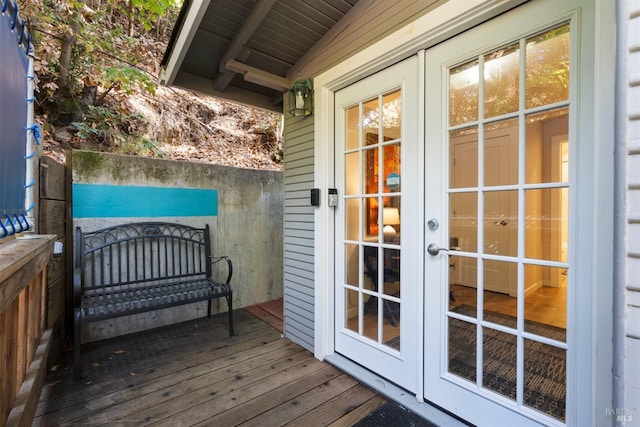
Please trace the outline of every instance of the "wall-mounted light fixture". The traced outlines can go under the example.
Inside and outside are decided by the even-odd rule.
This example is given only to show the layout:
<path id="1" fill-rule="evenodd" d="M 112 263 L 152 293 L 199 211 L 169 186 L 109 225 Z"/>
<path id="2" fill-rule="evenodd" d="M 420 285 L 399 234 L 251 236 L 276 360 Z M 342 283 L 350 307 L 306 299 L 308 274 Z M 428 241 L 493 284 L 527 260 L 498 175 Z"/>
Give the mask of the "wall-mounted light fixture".
<path id="1" fill-rule="evenodd" d="M 298 117 L 304 117 L 312 114 L 313 102 L 313 84 L 311 80 L 306 80 L 298 79 L 289 91 L 289 110 L 292 115 Z"/>

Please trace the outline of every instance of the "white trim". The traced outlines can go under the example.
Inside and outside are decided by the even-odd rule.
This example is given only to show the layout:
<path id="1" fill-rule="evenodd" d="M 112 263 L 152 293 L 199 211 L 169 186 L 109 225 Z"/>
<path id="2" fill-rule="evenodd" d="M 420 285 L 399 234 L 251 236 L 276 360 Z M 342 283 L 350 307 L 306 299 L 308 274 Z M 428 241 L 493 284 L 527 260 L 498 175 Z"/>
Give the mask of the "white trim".
<path id="1" fill-rule="evenodd" d="M 590 420 L 593 425 L 603 425 L 615 421 L 604 410 L 612 407 L 613 386 L 612 377 L 613 353 L 611 340 L 613 327 L 612 311 L 613 303 L 613 293 L 612 286 L 602 286 L 606 284 L 612 284 L 613 272 L 614 199 L 614 160 L 613 156 L 615 129 L 615 75 L 616 53 L 615 49 L 616 31 L 616 2 L 606 2 L 595 0 L 595 6 L 593 22 L 595 27 L 593 44 L 594 58 L 582 67 L 592 66 L 594 74 L 592 131 L 595 146 L 593 159 L 594 177 L 592 209 L 594 213 L 594 223 L 598 226 L 593 237 L 593 247 L 592 298 L 592 346 L 594 353 L 593 379 L 590 384 L 584 384 L 578 381 L 578 389 L 591 387 L 590 394 L 592 411 Z M 588 420 L 580 414 L 577 418 L 578 425 L 586 425 L 581 422 Z"/>
<path id="2" fill-rule="evenodd" d="M 315 160 L 314 175 L 314 186 L 321 191 L 321 207 L 315 211 L 314 220 L 314 266 L 315 302 L 314 325 L 314 355 L 321 360 L 334 351 L 334 321 L 333 308 L 334 294 L 333 279 L 335 272 L 333 256 L 334 252 L 334 210 L 322 201 L 327 196 L 328 188 L 335 187 L 334 148 L 333 140 L 334 130 L 334 92 L 324 86 L 314 88 L 314 96 L 316 100 L 315 107 L 314 133 L 316 137 L 314 145 L 314 156 Z M 318 140 L 317 135 L 323 135 L 323 140 Z"/>
<path id="3" fill-rule="evenodd" d="M 416 336 L 419 359 L 417 372 L 418 378 L 418 391 L 415 397 L 418 402 L 424 402 L 425 380 L 424 352 L 425 344 L 425 334 L 424 321 L 426 313 L 425 308 L 426 294 L 424 286 L 420 286 L 417 293 L 417 297 L 415 303 L 419 305 L 418 314 L 418 318 L 423 320 L 417 324 L 416 328 L 417 338 Z M 420 50 L 417 55 L 418 59 L 418 117 L 419 123 L 423 123 L 425 115 L 426 97 L 425 83 L 426 81 L 425 50 Z M 416 204 L 422 208 L 425 206 L 425 182 L 423 174 L 419 174 L 420 179 L 418 179 L 417 188 Z M 425 157 L 425 145 L 421 143 L 418 146 L 417 162 L 421 162 Z M 425 141 L 425 127 L 419 125 L 417 132 L 417 141 Z M 417 283 L 424 283 L 424 268 L 419 268 L 415 279 Z M 423 235 L 426 229 L 425 224 L 428 220 L 423 216 L 419 229 Z M 424 246 L 424 238 L 419 239 Z"/>
<path id="4" fill-rule="evenodd" d="M 187 52 L 187 47 L 190 46 L 193 39 L 198 30 L 200 23 L 210 4 L 210 0 L 193 0 L 193 4 L 189 7 L 187 15 L 181 27 L 175 42 L 168 61 L 166 65 L 160 69 L 158 80 L 162 84 L 168 86 L 172 85 Z"/>

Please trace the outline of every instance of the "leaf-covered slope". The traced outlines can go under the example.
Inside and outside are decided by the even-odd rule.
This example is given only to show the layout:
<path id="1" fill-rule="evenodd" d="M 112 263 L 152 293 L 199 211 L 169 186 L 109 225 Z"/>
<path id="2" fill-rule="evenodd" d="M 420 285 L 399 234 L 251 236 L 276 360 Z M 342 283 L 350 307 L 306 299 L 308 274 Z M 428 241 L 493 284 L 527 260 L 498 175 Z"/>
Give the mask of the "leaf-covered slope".
<path id="1" fill-rule="evenodd" d="M 282 157 L 281 116 L 262 110 L 155 84 L 159 67 L 179 6 L 171 0 L 138 1 L 132 0 L 26 0 L 19 4 L 22 17 L 26 18 L 34 41 L 37 90 L 36 122 L 41 126 L 44 152 L 63 161 L 66 149 L 77 148 L 137 155 L 204 162 L 248 168 L 280 170 Z"/>

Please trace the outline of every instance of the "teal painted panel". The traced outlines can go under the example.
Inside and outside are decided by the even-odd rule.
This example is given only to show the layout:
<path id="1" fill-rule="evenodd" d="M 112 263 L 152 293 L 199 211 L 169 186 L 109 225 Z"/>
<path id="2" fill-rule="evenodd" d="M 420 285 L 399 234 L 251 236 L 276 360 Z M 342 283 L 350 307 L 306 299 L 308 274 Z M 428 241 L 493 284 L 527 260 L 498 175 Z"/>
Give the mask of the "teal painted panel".
<path id="1" fill-rule="evenodd" d="M 218 216 L 218 190 L 211 189 L 177 188 L 109 185 L 73 183 L 73 217 L 78 218 L 141 217 L 169 217 L 192 216 Z"/>

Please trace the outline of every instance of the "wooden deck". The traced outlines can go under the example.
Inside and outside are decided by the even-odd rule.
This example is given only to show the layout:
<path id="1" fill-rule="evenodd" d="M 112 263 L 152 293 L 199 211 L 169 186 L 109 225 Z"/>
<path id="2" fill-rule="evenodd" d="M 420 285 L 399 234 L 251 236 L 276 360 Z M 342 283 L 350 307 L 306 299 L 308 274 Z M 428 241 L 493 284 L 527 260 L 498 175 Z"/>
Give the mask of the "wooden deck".
<path id="1" fill-rule="evenodd" d="M 37 410 L 34 425 L 159 425 L 274 426 L 289 425 L 312 426 L 322 425 L 351 426 L 385 403 L 386 399 L 329 364 L 316 360 L 311 353 L 281 336 L 281 301 L 236 311 L 236 337 L 229 337 L 225 314 L 85 345 L 83 358 L 86 380 L 73 383 L 70 359 L 48 376 Z"/>

